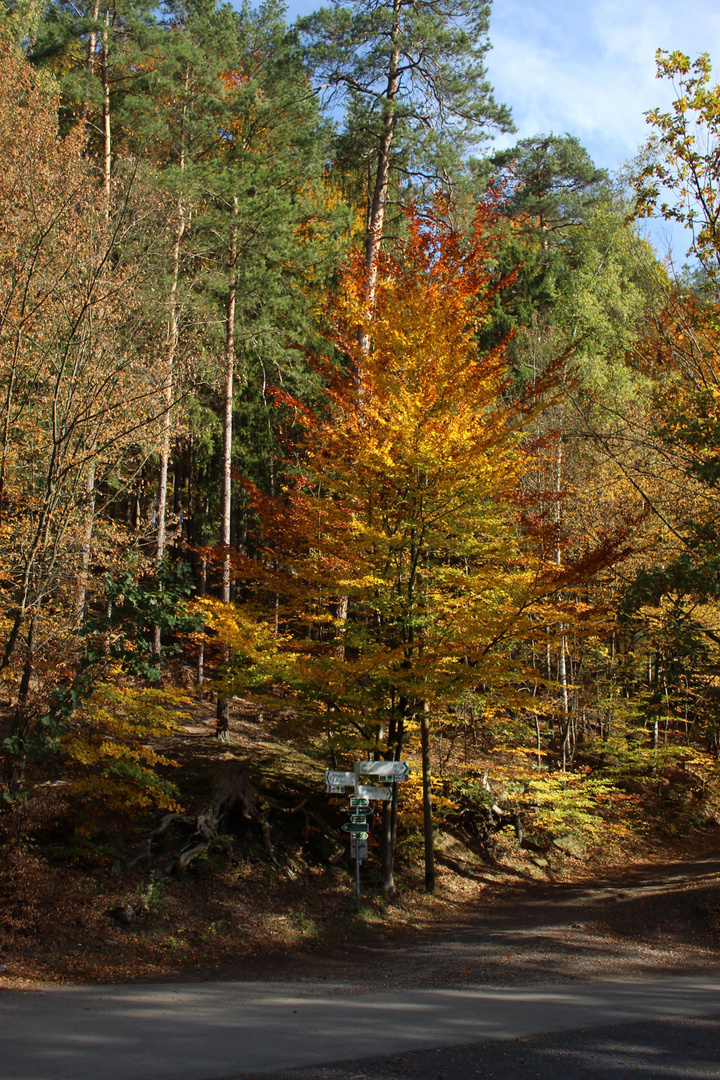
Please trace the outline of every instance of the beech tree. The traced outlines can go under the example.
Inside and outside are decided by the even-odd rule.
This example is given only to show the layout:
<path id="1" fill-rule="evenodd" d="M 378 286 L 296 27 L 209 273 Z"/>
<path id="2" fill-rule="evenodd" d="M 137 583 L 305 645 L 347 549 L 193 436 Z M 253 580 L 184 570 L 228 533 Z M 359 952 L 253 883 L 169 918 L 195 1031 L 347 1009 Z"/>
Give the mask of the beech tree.
<path id="1" fill-rule="evenodd" d="M 708 281 L 717 290 L 720 244 L 718 176 L 720 172 L 720 149 L 718 143 L 720 124 L 720 86 L 711 84 L 712 67 L 708 53 L 702 54 L 693 61 L 683 52 L 658 50 L 656 60 L 658 77 L 671 81 L 677 95 L 669 111 L 651 110 L 646 115 L 652 130 L 644 155 L 646 163 L 636 174 L 637 214 L 646 217 L 658 211 L 665 220 L 677 222 L 688 230 L 691 238 L 690 255 L 698 260 Z"/>
<path id="2" fill-rule="evenodd" d="M 526 413 L 502 400 L 507 370 L 502 349 L 478 353 L 474 335 L 487 315 L 498 282 L 492 276 L 491 208 L 485 204 L 478 210 L 472 235 L 465 238 L 434 219 L 428 224 L 412 213 L 408 219 L 409 238 L 396 257 L 381 256 L 375 309 L 367 313 L 364 256 L 356 252 L 328 313 L 337 346 L 357 364 L 358 380 L 343 367 L 322 364 L 328 381 L 326 417 L 309 425 L 299 487 L 288 494 L 287 512 L 269 506 L 266 517 L 268 560 L 280 570 L 268 578 L 285 598 L 284 617 L 292 633 L 310 623 L 314 645 L 300 639 L 295 647 L 308 656 L 292 676 L 325 712 L 330 737 L 342 748 L 353 730 L 360 746 L 399 758 L 407 725 L 419 721 L 422 741 L 426 840 L 426 888 L 434 889 L 429 746 L 431 713 L 481 681 L 511 694 L 513 666 L 506 655 L 509 641 L 522 632 L 524 614 L 541 590 L 542 571 L 529 548 L 524 553 L 516 497 L 527 462 L 520 445 Z M 330 598 L 342 592 L 350 600 L 340 656 L 330 631 L 337 621 Z M 358 330 L 372 336 L 373 349 L 366 355 Z M 386 887 L 392 888 L 391 858 L 386 859 Z"/>
<path id="3" fill-rule="evenodd" d="M 690 239 L 690 254 L 696 261 L 696 272 L 683 279 L 658 281 L 662 306 L 653 315 L 635 349 L 635 360 L 650 382 L 645 442 L 655 453 L 654 468 L 631 474 L 648 507 L 656 538 L 628 585 L 620 606 L 622 618 L 633 634 L 645 639 L 645 671 L 635 673 L 643 690 L 643 711 L 652 725 L 654 745 L 658 745 L 661 718 L 666 734 L 693 728 L 715 754 L 720 753 L 720 735 L 716 716 L 714 674 L 720 643 L 718 521 L 720 421 L 717 404 L 720 381 L 720 342 L 718 335 L 720 248 L 718 217 L 720 87 L 711 83 L 712 68 L 707 54 L 693 61 L 681 52 L 657 52 L 658 76 L 672 81 L 676 96 L 669 111 L 652 110 L 646 115 L 652 131 L 635 178 L 638 215 L 658 214 L 685 227 Z"/>

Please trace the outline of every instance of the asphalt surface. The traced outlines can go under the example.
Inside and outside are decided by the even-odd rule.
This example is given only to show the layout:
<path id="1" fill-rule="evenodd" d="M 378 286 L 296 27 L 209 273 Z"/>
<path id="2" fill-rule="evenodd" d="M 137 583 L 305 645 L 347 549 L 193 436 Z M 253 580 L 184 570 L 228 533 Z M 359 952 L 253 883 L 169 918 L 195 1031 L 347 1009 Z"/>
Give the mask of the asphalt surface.
<path id="1" fill-rule="evenodd" d="M 633 1077 L 651 1080 L 714 1080 L 720 1077 L 720 1017 L 635 1023 L 505 1041 L 493 1041 L 464 1046 L 397 1054 L 373 1060 L 363 1060 L 262 1074 L 263 1080 L 424 1080 L 559 1080 L 622 1080 Z M 256 1074 L 235 1074 L 232 1080 L 250 1080 Z"/>
<path id="2" fill-rule="evenodd" d="M 78 987 L 39 992 L 5 991 L 0 996 L 0 1075 L 3 1080 L 210 1080 L 286 1070 L 286 1075 L 342 1077 L 399 1075 L 445 1077 L 482 1075 L 483 1066 L 468 1063 L 500 1058 L 510 1063 L 517 1059 L 517 1041 L 561 1031 L 640 1025 L 632 1045 L 642 1046 L 647 1024 L 666 1019 L 705 1018 L 704 1032 L 714 1031 L 710 1066 L 703 1048 L 695 1072 L 647 1071 L 648 1076 L 720 1077 L 716 1019 L 720 1009 L 720 975 L 662 979 L 642 982 L 617 981 L 363 993 L 356 993 L 346 984 L 227 983 Z M 361 1072 L 357 1064 L 361 1059 L 456 1047 L 435 1057 L 419 1056 L 417 1065 L 397 1065 L 389 1072 Z M 563 1057 L 562 1041 L 527 1052 L 545 1063 L 539 1076 L 559 1075 L 548 1071 L 553 1055 Z M 583 1051 L 575 1035 L 563 1060 L 570 1064 L 572 1053 L 613 1055 L 617 1050 L 601 1050 L 597 1040 Z M 565 1076 L 621 1076 L 625 1073 L 582 1073 L 582 1056 Z M 320 1068 L 352 1059 L 349 1071 L 321 1073 Z"/>

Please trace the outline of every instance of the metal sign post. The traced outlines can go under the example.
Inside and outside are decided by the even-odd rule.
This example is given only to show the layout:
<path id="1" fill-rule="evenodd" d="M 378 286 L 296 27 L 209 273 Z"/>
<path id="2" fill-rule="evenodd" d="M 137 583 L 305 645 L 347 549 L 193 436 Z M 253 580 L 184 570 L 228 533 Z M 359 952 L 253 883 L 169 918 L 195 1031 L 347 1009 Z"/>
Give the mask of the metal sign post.
<path id="1" fill-rule="evenodd" d="M 361 860 L 359 852 L 359 846 L 356 842 L 355 868 L 356 886 L 356 913 L 359 917 L 360 911 L 360 870 Z"/>
<path id="2" fill-rule="evenodd" d="M 391 788 L 385 785 L 406 781 L 409 776 L 409 765 L 405 762 L 368 761 L 354 763 L 353 771 L 326 770 L 326 791 L 330 794 L 343 794 L 347 788 L 351 788 L 350 807 L 350 820 L 342 826 L 343 831 L 349 833 L 351 838 L 351 857 L 355 858 L 355 871 L 356 911 L 360 914 L 360 867 L 362 860 L 368 854 L 369 819 L 372 814 L 370 800 L 387 801 L 391 798 Z M 360 775 L 369 775 L 381 783 L 377 786 L 360 784 Z"/>

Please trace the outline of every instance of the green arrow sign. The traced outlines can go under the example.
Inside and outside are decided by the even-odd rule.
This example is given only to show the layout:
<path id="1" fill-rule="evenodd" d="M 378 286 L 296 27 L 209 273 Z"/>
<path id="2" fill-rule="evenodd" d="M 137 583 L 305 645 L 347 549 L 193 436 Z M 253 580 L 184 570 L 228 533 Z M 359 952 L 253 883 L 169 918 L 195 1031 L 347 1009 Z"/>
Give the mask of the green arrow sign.
<path id="1" fill-rule="evenodd" d="M 370 804 L 368 798 L 356 797 L 350 797 L 350 806 L 357 809 L 364 808 L 369 808 Z"/>
<path id="2" fill-rule="evenodd" d="M 343 831 L 350 833 L 359 838 L 367 838 L 368 835 L 366 823 L 354 822 L 352 823 L 347 823 L 342 826 Z"/>

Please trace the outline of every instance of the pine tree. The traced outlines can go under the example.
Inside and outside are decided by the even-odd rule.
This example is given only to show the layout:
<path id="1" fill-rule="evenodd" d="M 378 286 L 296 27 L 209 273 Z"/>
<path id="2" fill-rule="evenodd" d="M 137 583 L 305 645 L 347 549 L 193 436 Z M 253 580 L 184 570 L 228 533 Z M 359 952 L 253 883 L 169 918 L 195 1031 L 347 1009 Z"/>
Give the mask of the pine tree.
<path id="1" fill-rule="evenodd" d="M 485 142 L 491 129 L 512 130 L 509 109 L 496 103 L 485 72 L 490 5 L 482 0 L 454 0 L 439 6 L 432 0 L 339 0 L 298 22 L 318 82 L 330 88 L 330 100 L 346 104 L 346 125 L 339 151 L 347 160 L 349 147 L 361 137 L 364 147 L 372 147 L 372 159 L 364 157 L 370 171 L 366 209 L 365 256 L 368 301 L 372 308 L 377 279 L 377 262 L 382 242 L 392 174 L 397 188 L 414 181 L 422 185 L 440 179 L 447 187 L 465 154 Z"/>
<path id="2" fill-rule="evenodd" d="M 319 271 L 324 257 L 314 242 L 316 229 L 322 241 L 332 214 L 324 204 L 322 180 L 322 130 L 317 111 L 317 101 L 277 6 L 270 4 L 253 14 L 234 15 L 222 8 L 216 18 L 232 21 L 232 32 L 223 30 L 224 54 L 213 58 L 216 83 L 211 110 L 194 111 L 187 130 L 196 147 L 188 152 L 181 184 L 197 208 L 187 239 L 187 272 L 198 277 L 206 319 L 203 346 L 223 359 L 219 395 L 221 434 L 219 510 L 220 592 L 227 603 L 233 595 L 231 547 L 233 543 L 232 475 L 235 437 L 234 420 L 238 381 L 242 387 L 253 359 L 288 368 L 287 343 L 303 333 L 310 300 L 309 277 Z M 229 702 L 222 697 L 218 707 L 218 734 L 227 733 Z M 206 152 L 198 152 L 198 140 L 204 141 Z"/>

